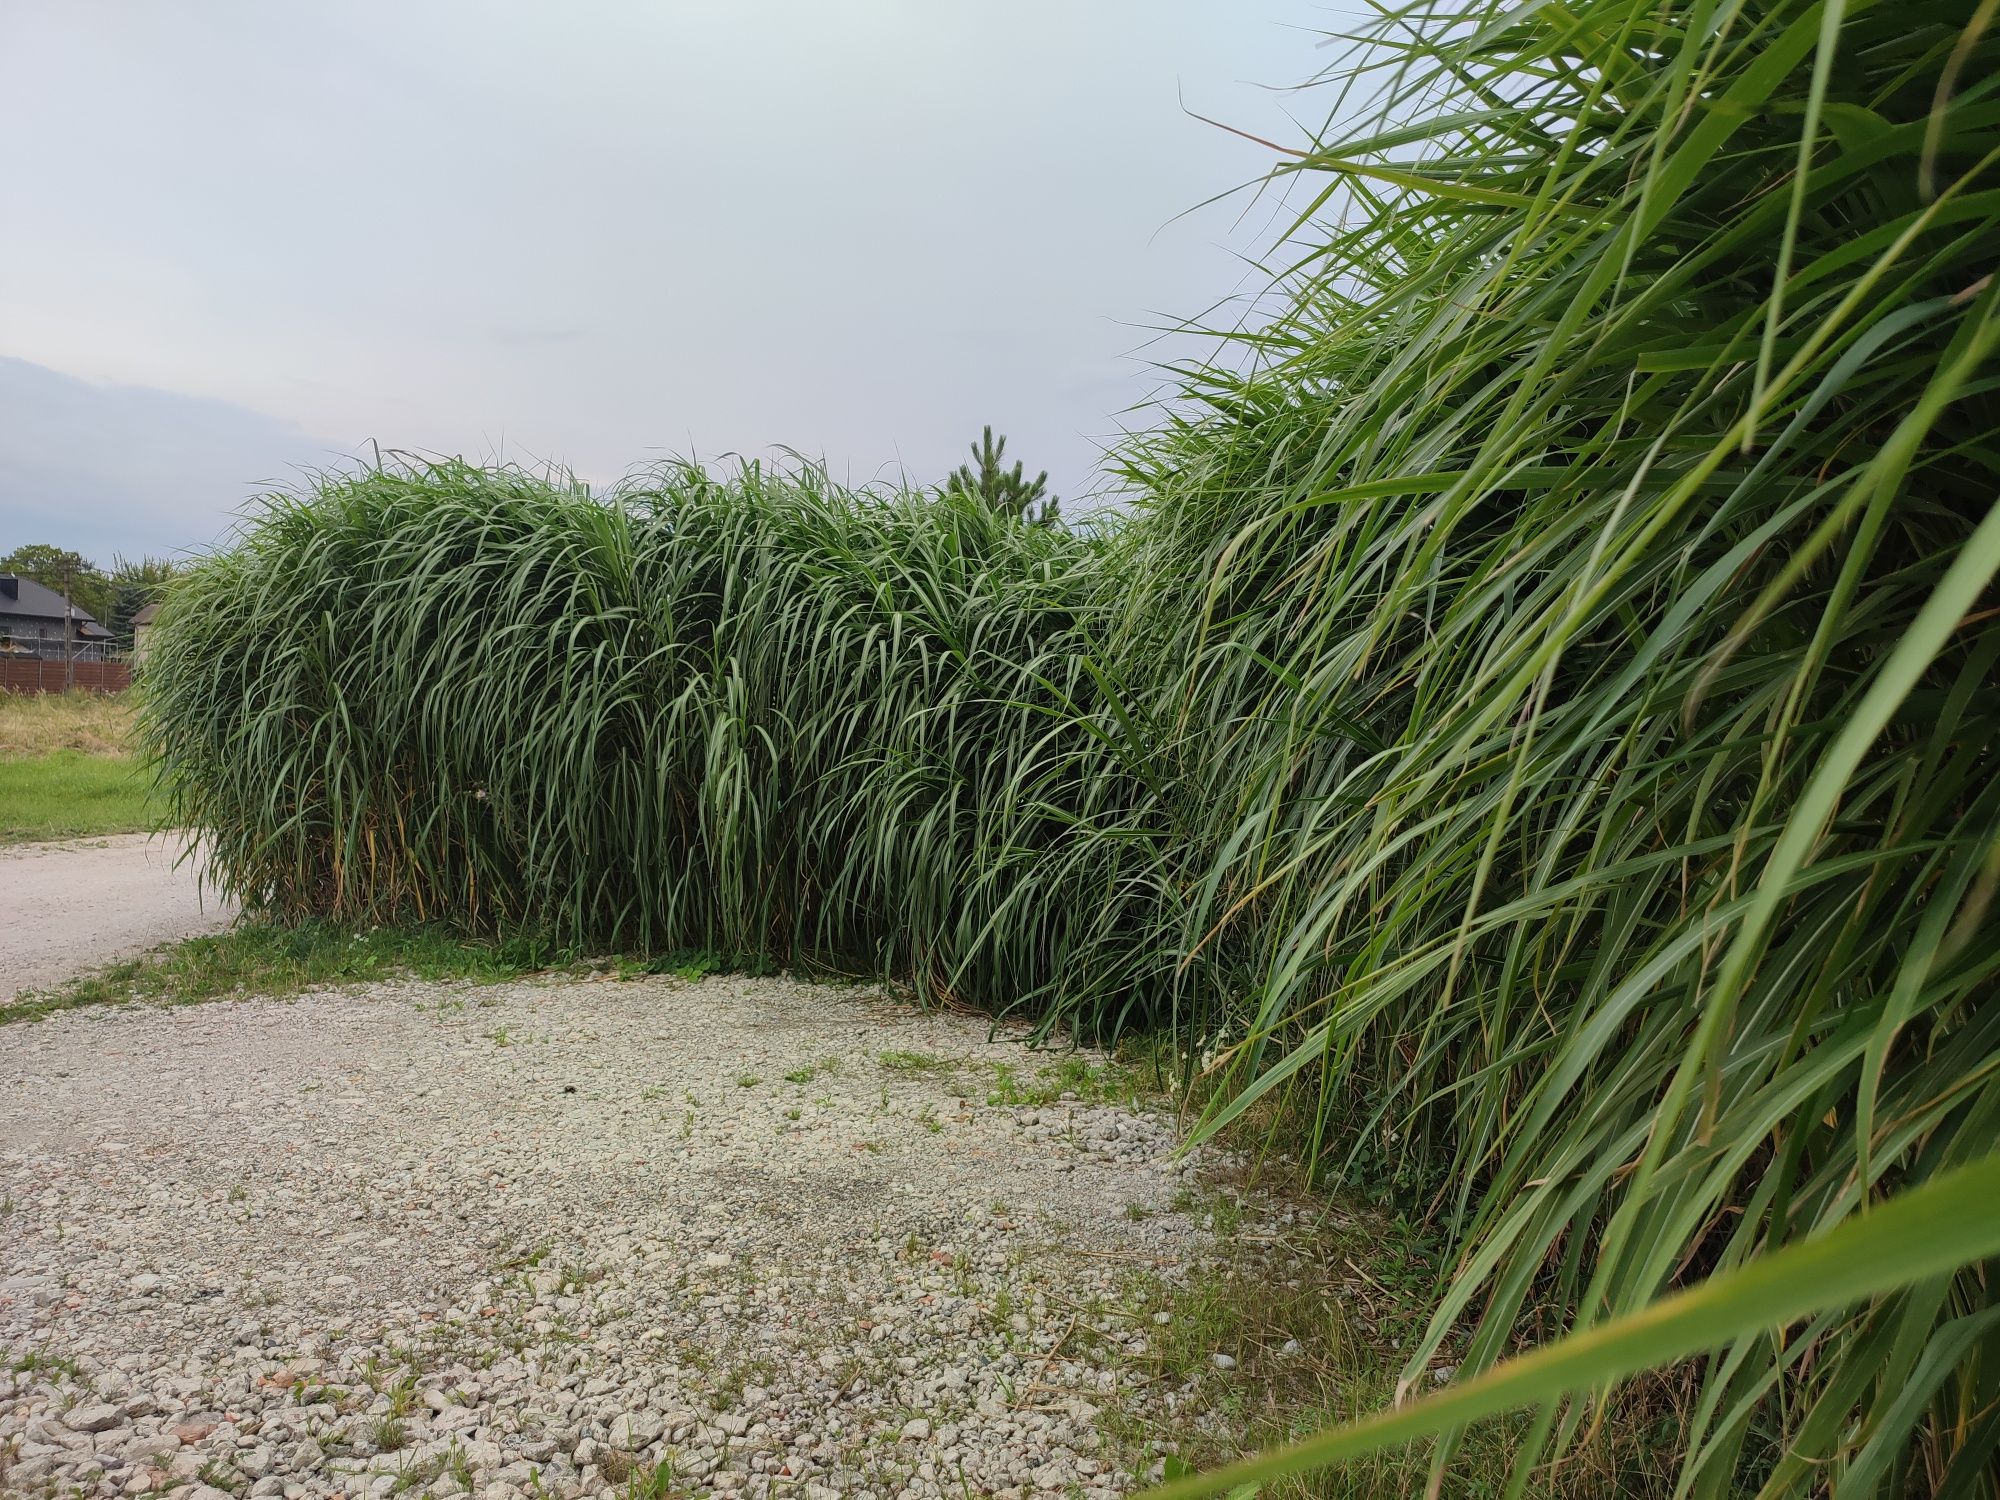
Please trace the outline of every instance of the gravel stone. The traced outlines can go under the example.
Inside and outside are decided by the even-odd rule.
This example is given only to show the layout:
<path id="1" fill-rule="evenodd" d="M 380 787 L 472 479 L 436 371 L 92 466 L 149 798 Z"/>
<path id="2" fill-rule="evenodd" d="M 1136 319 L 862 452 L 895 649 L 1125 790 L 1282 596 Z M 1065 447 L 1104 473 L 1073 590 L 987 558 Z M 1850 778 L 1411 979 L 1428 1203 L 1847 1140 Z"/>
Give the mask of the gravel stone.
<path id="1" fill-rule="evenodd" d="M 627 1451 L 644 1449 L 661 1437 L 666 1425 L 664 1419 L 655 1413 L 642 1411 L 637 1413 L 624 1413 L 615 1418 L 610 1426 L 609 1439 L 611 1446 Z"/>
<path id="2" fill-rule="evenodd" d="M 120 1425 L 124 1415 L 117 1407 L 100 1403 L 76 1406 L 64 1415 L 63 1424 L 73 1432 L 86 1433 L 101 1433 Z"/>

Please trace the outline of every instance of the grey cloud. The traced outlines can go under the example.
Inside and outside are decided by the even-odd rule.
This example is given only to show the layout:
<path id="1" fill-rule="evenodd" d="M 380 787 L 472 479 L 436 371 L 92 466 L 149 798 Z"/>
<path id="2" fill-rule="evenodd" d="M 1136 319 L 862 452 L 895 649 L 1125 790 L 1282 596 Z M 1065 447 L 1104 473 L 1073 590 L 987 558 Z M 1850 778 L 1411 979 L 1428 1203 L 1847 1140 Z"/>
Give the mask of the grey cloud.
<path id="1" fill-rule="evenodd" d="M 1299 101 L 1259 89 L 1307 77 L 1322 60 L 1297 28 L 1337 23 L 1308 0 L 739 1 L 707 6 L 529 0 L 354 0 L 314 8 L 229 0 L 194 6 L 136 6 L 116 0 L 0 6 L 0 352 L 48 369 L 152 389 L 152 399 L 72 396 L 68 428 L 38 418 L 38 448 L 13 416 L 7 526 L 33 496 L 96 497 L 94 527 L 121 549 L 205 540 L 253 482 L 355 444 L 556 462 L 601 483 L 658 454 L 760 454 L 788 444 L 856 477 L 941 478 L 987 422 L 1067 500 L 1090 488 L 1102 443 L 1156 384 L 1141 359 L 1159 311 L 1198 313 L 1239 285 L 1274 213 L 1234 201 L 1179 215 L 1269 166 L 1269 154 L 1186 116 L 1180 103 L 1284 139 Z M 158 407 L 175 390 L 225 402 L 200 419 Z"/>

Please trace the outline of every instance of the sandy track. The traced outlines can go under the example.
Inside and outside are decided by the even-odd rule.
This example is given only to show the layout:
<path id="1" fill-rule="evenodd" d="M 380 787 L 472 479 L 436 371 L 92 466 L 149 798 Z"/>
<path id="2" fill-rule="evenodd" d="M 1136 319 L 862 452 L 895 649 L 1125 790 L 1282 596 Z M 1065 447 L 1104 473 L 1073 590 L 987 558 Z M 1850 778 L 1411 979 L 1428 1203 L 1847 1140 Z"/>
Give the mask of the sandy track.
<path id="1" fill-rule="evenodd" d="M 194 863 L 176 864 L 186 845 L 181 835 L 135 835 L 0 847 L 0 1004 L 27 990 L 45 988 L 101 964 L 138 954 L 162 943 L 223 928 L 234 915 L 233 905 L 199 888 Z"/>

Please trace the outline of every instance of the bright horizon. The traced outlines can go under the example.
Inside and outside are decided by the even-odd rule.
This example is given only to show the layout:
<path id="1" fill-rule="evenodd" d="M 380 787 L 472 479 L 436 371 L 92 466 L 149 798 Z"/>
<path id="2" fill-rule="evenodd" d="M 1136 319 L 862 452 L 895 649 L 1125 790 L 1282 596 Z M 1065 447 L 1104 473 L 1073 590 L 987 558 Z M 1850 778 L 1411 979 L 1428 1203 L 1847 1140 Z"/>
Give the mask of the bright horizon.
<path id="1" fill-rule="evenodd" d="M 788 445 L 852 481 L 942 479 L 986 422 L 1074 508 L 1090 485 L 1099 450 L 1154 391 L 1150 332 L 1261 284 L 1250 262 L 1273 232 L 1273 205 L 1243 193 L 1200 207 L 1266 171 L 1270 152 L 1191 117 L 1194 110 L 1281 140 L 1298 139 L 1319 101 L 1285 92 L 1326 62 L 1315 41 L 1339 16 L 1302 3 L 1028 5 L 981 11 L 880 2 L 832 10 L 778 0 L 680 16 L 648 6 L 348 6 L 326 14 L 240 4 L 173 12 L 99 2 L 46 7 L 4 0 L 0 15 L 0 548 L 48 541 L 97 559 L 182 552 L 212 543 L 257 490 L 380 446 L 563 466 L 598 485 L 664 456 L 767 456 Z"/>

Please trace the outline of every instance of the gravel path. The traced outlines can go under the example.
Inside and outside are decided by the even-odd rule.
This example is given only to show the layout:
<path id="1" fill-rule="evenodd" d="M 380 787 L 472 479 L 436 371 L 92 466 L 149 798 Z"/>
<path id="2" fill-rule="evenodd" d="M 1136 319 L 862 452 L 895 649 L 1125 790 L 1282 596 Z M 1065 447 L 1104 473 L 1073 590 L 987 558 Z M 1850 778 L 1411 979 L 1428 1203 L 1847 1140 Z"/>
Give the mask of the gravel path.
<path id="1" fill-rule="evenodd" d="M 895 1006 L 866 990 L 747 978 L 615 980 L 607 976 L 478 987 L 393 983 L 362 990 L 161 1010 L 80 1011 L 0 1031 L 0 1331 L 0 1493 L 301 1497 L 470 1493 L 492 1500 L 551 1495 L 1118 1496 L 1159 1471 L 1138 1449 L 1182 1397 L 1139 1358 L 1166 1318 L 1161 1287 L 1216 1246 L 1184 1190 L 1203 1165 L 1174 1155 L 1170 1120 L 1103 1102 L 1106 1074 L 1039 1075 L 1064 1059 L 988 1038 L 986 1021 Z"/>
<path id="2" fill-rule="evenodd" d="M 0 1003 L 24 990 L 46 988 L 103 963 L 139 954 L 167 942 L 223 928 L 234 914 L 234 906 L 199 888 L 193 863 L 176 866 L 186 842 L 181 836 L 136 834 L 95 839 L 0 847 Z"/>

